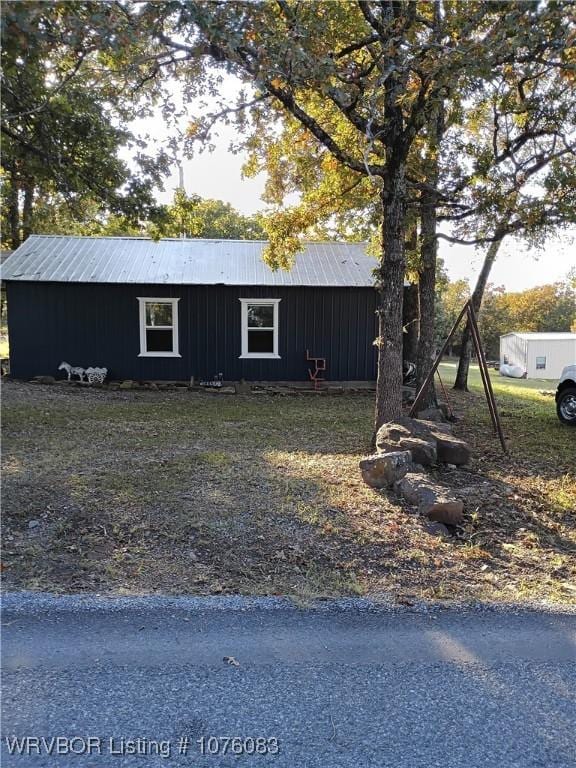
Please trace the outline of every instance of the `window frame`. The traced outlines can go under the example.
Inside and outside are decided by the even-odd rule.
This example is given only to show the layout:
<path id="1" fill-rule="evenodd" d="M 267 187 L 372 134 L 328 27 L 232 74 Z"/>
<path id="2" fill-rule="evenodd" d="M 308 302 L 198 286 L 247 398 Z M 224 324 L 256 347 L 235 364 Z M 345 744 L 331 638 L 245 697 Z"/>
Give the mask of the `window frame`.
<path id="1" fill-rule="evenodd" d="M 547 364 L 547 355 L 537 355 L 539 356 L 535 356 L 535 369 L 538 370 L 546 370 Z M 543 365 L 539 365 L 538 361 L 540 360 L 544 361 Z"/>
<path id="2" fill-rule="evenodd" d="M 280 298 L 264 298 L 255 297 L 251 298 L 239 298 L 241 305 L 241 353 L 238 359 L 282 359 L 278 352 L 279 344 L 279 308 Z M 251 305 L 264 306 L 273 306 L 273 327 L 260 329 L 256 328 L 249 328 L 248 323 L 248 307 Z M 273 331 L 273 352 L 248 352 L 248 335 L 250 331 L 257 332 L 260 330 Z"/>
<path id="3" fill-rule="evenodd" d="M 137 297 L 139 305 L 140 352 L 138 357 L 181 357 L 179 350 L 178 304 L 181 298 L 163 297 Z M 172 326 L 146 326 L 146 307 L 147 303 L 163 303 L 172 305 Z M 163 330 L 172 330 L 172 351 L 147 351 L 146 331 L 150 329 Z"/>

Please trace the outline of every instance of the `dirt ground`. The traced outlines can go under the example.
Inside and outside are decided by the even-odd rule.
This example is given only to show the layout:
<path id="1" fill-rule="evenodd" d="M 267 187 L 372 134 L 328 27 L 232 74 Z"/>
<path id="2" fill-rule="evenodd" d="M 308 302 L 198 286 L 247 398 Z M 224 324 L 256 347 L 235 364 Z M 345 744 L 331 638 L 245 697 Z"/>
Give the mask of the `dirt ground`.
<path id="1" fill-rule="evenodd" d="M 3 386 L 3 577 L 5 588 L 64 592 L 213 594 L 217 593 L 288 594 L 302 600 L 319 596 L 388 593 L 399 599 L 534 600 L 576 603 L 576 436 L 539 405 L 503 394 L 500 401 L 513 455 L 504 457 L 489 428 L 487 413 L 478 392 L 452 398 L 462 417 L 454 432 L 472 442 L 475 457 L 469 468 L 436 472 L 465 503 L 466 520 L 447 540 L 428 534 L 419 518 L 393 494 L 379 493 L 362 484 L 357 461 L 369 451 L 373 394 L 271 396 L 266 394 L 230 395 L 186 391 L 110 391 L 57 384 L 48 386 L 7 381 Z"/>

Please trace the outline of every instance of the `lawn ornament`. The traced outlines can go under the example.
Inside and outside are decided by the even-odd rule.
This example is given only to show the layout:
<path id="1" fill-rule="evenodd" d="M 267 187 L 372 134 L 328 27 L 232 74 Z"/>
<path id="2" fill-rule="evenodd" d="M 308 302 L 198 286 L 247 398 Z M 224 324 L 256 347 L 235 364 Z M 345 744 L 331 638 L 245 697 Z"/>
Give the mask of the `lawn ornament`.
<path id="1" fill-rule="evenodd" d="M 85 370 L 89 384 L 103 384 L 108 372 L 107 368 L 90 367 Z"/>
<path id="2" fill-rule="evenodd" d="M 58 370 L 65 370 L 67 373 L 67 378 L 70 382 L 72 376 L 79 376 L 80 381 L 84 381 L 84 377 L 86 372 L 84 368 L 75 366 L 72 366 L 64 361 L 59 365 Z"/>
<path id="3" fill-rule="evenodd" d="M 214 374 L 214 375 L 212 380 L 203 380 L 199 382 L 199 386 L 207 388 L 221 388 L 223 385 L 223 373 Z"/>

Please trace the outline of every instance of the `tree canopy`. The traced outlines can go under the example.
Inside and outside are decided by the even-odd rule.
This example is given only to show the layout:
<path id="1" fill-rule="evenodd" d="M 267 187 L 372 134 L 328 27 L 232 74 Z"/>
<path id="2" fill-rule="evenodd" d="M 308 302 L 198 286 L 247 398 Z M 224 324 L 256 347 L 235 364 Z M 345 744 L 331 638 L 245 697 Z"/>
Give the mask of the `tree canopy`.
<path id="1" fill-rule="evenodd" d="M 576 288 L 568 276 L 564 281 L 538 286 L 522 291 L 507 291 L 502 287 L 489 284 L 485 292 L 479 316 L 479 328 L 486 352 L 490 357 L 497 358 L 499 353 L 499 340 L 501 335 L 511 332 L 561 332 L 573 330 L 576 322 Z M 442 341 L 446 338 L 464 303 L 469 296 L 470 290 L 466 279 L 446 283 L 438 293 L 438 332 Z"/>
<path id="2" fill-rule="evenodd" d="M 576 292 L 565 283 L 558 283 L 540 286 L 520 292 L 507 292 L 496 287 L 489 288 L 479 318 L 480 330 L 487 350 L 490 355 L 497 358 L 499 353 L 499 340 L 501 335 L 511 332 L 557 332 L 570 331 L 576 318 Z"/>
<path id="3" fill-rule="evenodd" d="M 146 228 L 147 233 L 155 237 L 177 237 L 181 236 L 205 238 L 246 239 L 264 239 L 265 234 L 258 216 L 244 216 L 234 209 L 231 205 L 220 200 L 204 199 L 194 194 L 188 195 L 181 189 L 177 189 L 172 204 L 161 208 Z"/>
<path id="4" fill-rule="evenodd" d="M 135 141 L 126 130 L 127 117 L 159 103 L 167 120 L 176 110 L 163 88 L 168 76 L 177 80 L 185 106 L 200 95 L 218 99 L 222 75 L 233 74 L 242 84 L 237 98 L 190 120 L 183 150 L 198 140 L 208 145 L 215 120 L 236 120 L 238 145 L 249 151 L 247 173 L 267 171 L 266 200 L 272 207 L 264 224 L 271 243 L 265 256 L 272 266 L 289 267 L 305 233 L 320 231 L 364 236 L 374 229 L 375 287 L 378 292 L 378 374 L 375 427 L 401 411 L 402 296 L 405 273 L 410 267 L 419 275 L 421 313 L 419 368 L 422 375 L 432 351 L 437 240 L 453 234 L 437 230 L 440 219 L 451 223 L 459 240 L 485 243 L 494 258 L 502 236 L 521 233 L 536 239 L 549 227 L 574 219 L 574 117 L 575 27 L 568 2 L 513 1 L 509 3 L 395 0 L 338 0 L 334 2 L 172 0 L 166 3 L 125 1 L 102 4 L 89 2 L 12 4 L 4 26 L 11 36 L 6 47 L 5 87 L 10 105 L 1 128 L 7 140 L 8 210 L 12 232 L 26 234 L 32 215 L 32 202 L 51 197 L 102 204 L 129 226 L 140 225 L 151 183 L 157 183 L 167 160 L 140 156 L 142 173 L 130 176 L 117 159 L 117 148 Z M 203 207 L 201 201 L 179 196 L 171 210 L 158 212 L 156 231 L 199 231 L 199 215 L 233 231 L 229 213 Z M 285 206 L 294 191 L 300 195 L 299 203 Z M 258 222 L 236 222 L 242 231 Z M 55 154 L 51 134 L 57 134 Z"/>
<path id="5" fill-rule="evenodd" d="M 327 161 L 370 184 L 380 212 L 382 246 L 375 282 L 380 292 L 378 346 L 379 354 L 375 425 L 401 412 L 402 290 L 405 268 L 408 193 L 411 183 L 408 159 L 412 148 L 447 96 L 456 93 L 458 102 L 496 76 L 505 67 L 521 59 L 550 58 L 563 34 L 562 17 L 552 7 L 512 2 L 504 6 L 479 2 L 460 4 L 351 0 L 329 3 L 280 2 L 244 3 L 172 2 L 159 8 L 155 3 L 145 3 L 137 19 L 148 24 L 155 41 L 174 57 L 193 64 L 192 73 L 196 83 L 207 65 L 235 73 L 252 87 L 255 95 L 244 106 L 256 124 L 286 118 L 305 133 L 307 140 L 317 144 Z M 268 255 L 272 262 L 287 263 L 299 245 L 294 218 L 288 223 L 279 215 L 268 227 L 272 239 Z M 534 32 L 541 23 L 546 26 L 546 39 Z"/>
<path id="6" fill-rule="evenodd" d="M 65 204 L 72 219 L 80 217 L 87 206 L 98 206 L 98 211 L 121 215 L 134 223 L 155 206 L 153 189 L 160 184 L 169 166 L 168 156 L 162 150 L 153 156 L 147 155 L 145 143 L 128 131 L 127 122 L 137 114 L 136 100 L 126 91 L 122 74 L 112 64 L 119 41 L 114 36 L 115 9 L 99 2 L 5 3 L 2 16 L 2 112 L 3 238 L 14 248 L 35 228 L 34 212 L 37 203 L 46 210 L 47 206 L 61 207 Z M 118 154 L 123 147 L 129 150 L 137 170 L 131 169 Z"/>

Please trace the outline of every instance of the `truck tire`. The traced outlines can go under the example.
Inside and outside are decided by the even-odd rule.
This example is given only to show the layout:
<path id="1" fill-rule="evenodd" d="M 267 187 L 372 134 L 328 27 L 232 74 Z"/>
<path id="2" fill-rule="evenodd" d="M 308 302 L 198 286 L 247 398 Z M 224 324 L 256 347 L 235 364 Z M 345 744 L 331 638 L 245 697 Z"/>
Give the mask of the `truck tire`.
<path id="1" fill-rule="evenodd" d="M 576 427 L 576 387 L 569 387 L 562 390 L 558 396 L 557 403 L 557 415 L 561 422 L 567 425 Z"/>

